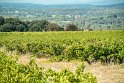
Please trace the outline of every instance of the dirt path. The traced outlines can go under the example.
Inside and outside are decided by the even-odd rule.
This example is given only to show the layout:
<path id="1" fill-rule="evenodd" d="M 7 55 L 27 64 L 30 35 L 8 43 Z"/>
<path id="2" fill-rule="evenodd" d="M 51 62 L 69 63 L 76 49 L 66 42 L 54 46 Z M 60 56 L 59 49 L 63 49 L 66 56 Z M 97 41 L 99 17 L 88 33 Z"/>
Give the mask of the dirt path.
<path id="1" fill-rule="evenodd" d="M 118 65 L 102 65 L 98 63 L 94 63 L 96 64 L 93 64 L 89 66 L 87 65 L 85 69 L 85 70 L 91 72 L 95 77 L 96 75 L 96 77 L 98 81 L 98 83 L 124 83 L 124 64 Z"/>
<path id="2" fill-rule="evenodd" d="M 98 83 L 124 83 L 124 64 L 118 65 L 102 65 L 99 63 L 95 63 L 91 65 L 89 65 L 85 63 L 86 67 L 85 68 L 85 72 L 88 72 L 92 73 L 95 77 L 96 76 Z M 37 59 L 39 58 L 35 58 L 36 62 L 38 65 L 46 68 L 50 68 L 54 70 L 59 71 L 64 68 L 67 68 L 73 72 L 76 68 L 81 62 L 77 61 L 63 62 L 53 62 L 47 61 L 49 60 L 45 58 Z M 29 62 L 29 56 L 21 56 L 18 61 L 20 63 L 25 64 Z"/>

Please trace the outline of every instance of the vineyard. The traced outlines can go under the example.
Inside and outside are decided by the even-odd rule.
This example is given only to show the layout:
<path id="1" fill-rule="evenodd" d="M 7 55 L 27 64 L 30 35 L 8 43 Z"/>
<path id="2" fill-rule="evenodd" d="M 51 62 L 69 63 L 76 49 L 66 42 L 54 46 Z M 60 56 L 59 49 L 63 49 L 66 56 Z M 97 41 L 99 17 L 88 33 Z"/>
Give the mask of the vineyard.
<path id="1" fill-rule="evenodd" d="M 85 61 L 91 64 L 94 62 L 100 62 L 103 64 L 108 64 L 112 63 L 116 64 L 120 64 L 124 62 L 124 31 L 122 30 L 115 30 L 111 31 L 90 31 L 64 32 L 41 32 L 43 33 L 37 32 L 9 32 L 11 33 L 6 32 L 0 33 L 0 47 L 6 49 L 6 51 L 11 52 L 16 51 L 18 55 L 23 54 L 29 53 L 37 57 L 46 57 L 50 59 L 52 61 L 65 61 L 76 60 Z"/>
<path id="2" fill-rule="evenodd" d="M 124 31 L 122 30 L 114 30 L 112 31 L 77 31 L 54 32 L 1 32 L 0 35 L 0 47 L 2 50 L 3 48 L 5 53 L 1 52 L 0 53 L 0 83 L 97 83 L 97 80 L 95 76 L 94 76 L 90 73 L 86 73 L 84 72 L 85 66 L 83 62 L 87 62 L 90 65 L 96 62 L 100 62 L 102 64 L 120 64 L 124 63 Z M 32 59 L 28 62 L 30 63 L 23 64 L 17 63 L 18 57 L 10 56 L 7 56 L 7 52 L 10 55 L 14 54 L 12 53 L 16 51 L 16 55 L 22 56 L 20 55 L 28 54 L 33 55 L 30 57 L 35 57 L 40 58 L 44 57 L 48 59 L 52 62 L 53 61 L 70 61 L 77 60 L 82 62 L 82 63 L 82 64 L 78 66 L 74 72 L 70 71 L 69 69 L 65 69 L 58 71 L 53 70 L 49 68 L 40 67 L 36 64 L 35 60 L 31 58 Z"/>
<path id="3" fill-rule="evenodd" d="M 0 83 L 80 83 L 78 82 L 87 83 L 97 83 L 96 80 L 96 78 L 89 73 L 85 73 L 83 72 L 84 68 L 83 62 L 78 68 L 77 66 L 77 68 L 74 73 L 73 73 L 67 69 L 64 69 L 59 72 L 57 72 L 51 69 L 45 69 L 41 67 L 38 67 L 36 63 L 35 63 L 33 59 L 31 60 L 30 61 L 28 64 L 24 65 L 16 63 L 17 62 L 17 58 L 12 58 L 14 57 L 7 56 L 3 53 L 0 53 Z"/>

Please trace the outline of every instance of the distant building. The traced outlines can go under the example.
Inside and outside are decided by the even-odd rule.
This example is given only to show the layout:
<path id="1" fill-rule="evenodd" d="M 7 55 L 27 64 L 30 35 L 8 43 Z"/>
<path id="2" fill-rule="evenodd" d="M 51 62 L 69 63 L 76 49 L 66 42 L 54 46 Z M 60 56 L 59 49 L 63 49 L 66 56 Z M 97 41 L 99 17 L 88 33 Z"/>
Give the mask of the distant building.
<path id="1" fill-rule="evenodd" d="M 15 13 L 19 13 L 19 11 L 15 11 Z"/>

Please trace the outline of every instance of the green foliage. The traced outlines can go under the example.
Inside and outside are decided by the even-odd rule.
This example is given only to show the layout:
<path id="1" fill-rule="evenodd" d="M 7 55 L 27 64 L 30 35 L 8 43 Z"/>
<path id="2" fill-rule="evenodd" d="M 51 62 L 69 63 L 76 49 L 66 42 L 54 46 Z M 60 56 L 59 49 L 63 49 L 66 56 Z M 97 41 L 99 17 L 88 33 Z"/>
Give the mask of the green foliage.
<path id="1" fill-rule="evenodd" d="M 0 18 L 0 26 L 4 24 L 4 19 L 1 15 Z"/>
<path id="2" fill-rule="evenodd" d="M 68 31 L 77 31 L 78 29 L 79 28 L 75 25 L 73 24 L 69 24 L 67 25 L 65 30 Z"/>
<path id="3" fill-rule="evenodd" d="M 4 23 L 6 24 L 7 23 L 11 24 L 15 26 L 19 24 L 22 24 L 22 21 L 20 19 L 16 18 L 5 18 Z"/>
<path id="4" fill-rule="evenodd" d="M 19 24 L 16 28 L 16 30 L 21 32 L 26 31 L 26 27 L 22 24 Z"/>
<path id="5" fill-rule="evenodd" d="M 68 45 L 70 46 L 66 46 L 65 50 L 63 52 L 64 58 L 68 60 L 77 59 L 79 59 L 83 54 L 84 47 L 83 46 L 73 45 Z"/>
<path id="6" fill-rule="evenodd" d="M 14 28 L 15 28 L 12 24 L 6 23 L 7 24 L 3 24 L 0 28 L 0 31 L 3 32 L 11 32 L 15 30 Z"/>
<path id="7" fill-rule="evenodd" d="M 35 63 L 31 60 L 29 64 L 25 65 L 17 64 L 15 60 L 12 60 L 12 58 L 8 56 L 4 55 L 6 54 L 0 53 L 0 60 L 1 58 L 0 63 L 0 81 L 1 79 L 0 83 L 20 83 L 24 82 L 25 83 L 29 83 L 33 82 L 34 83 L 34 82 L 41 83 L 39 82 L 45 83 L 46 78 L 44 76 L 40 68 L 38 68 L 36 64 L 33 64 Z"/>
<path id="8" fill-rule="evenodd" d="M 84 63 L 80 63 L 82 64 L 78 66 L 76 70 L 76 74 L 78 74 L 78 75 L 82 73 L 83 71 L 84 73 L 84 67 L 85 69 Z"/>
<path id="9" fill-rule="evenodd" d="M 62 29 L 58 24 L 54 23 L 51 23 L 46 27 L 46 31 L 61 31 Z"/>
<path id="10" fill-rule="evenodd" d="M 40 28 L 41 27 L 36 24 L 34 24 L 30 27 L 29 31 L 41 31 Z"/>
<path id="11" fill-rule="evenodd" d="M 3 18 L 1 15 L 0 17 L 0 32 L 12 32 L 16 31 L 23 32 L 30 31 L 34 32 L 49 31 L 62 31 L 63 30 L 59 25 L 55 23 L 51 23 L 45 20 L 35 20 L 30 22 L 28 21 L 24 22 L 26 21 L 21 21 L 20 19 L 14 18 Z"/>
<path id="12" fill-rule="evenodd" d="M 58 83 L 81 83 L 79 82 L 88 83 L 97 83 L 96 79 L 93 75 L 89 73 L 84 73 L 82 70 L 85 68 L 83 67 L 82 69 L 82 65 L 80 68 L 77 68 L 78 74 L 77 73 L 73 73 L 67 69 L 62 70 L 59 72 L 57 72 L 51 69 L 46 69 L 38 67 L 34 60 L 32 58 L 28 64 L 24 65 L 16 63 L 17 61 L 18 60 L 13 60 L 13 58 L 9 56 L 7 56 L 3 53 L 0 52 L 0 83 L 51 83 L 49 82 Z"/>
<path id="13" fill-rule="evenodd" d="M 41 31 L 45 30 L 49 23 L 48 21 L 44 20 L 35 20 L 31 22 L 29 26 L 29 31 Z"/>
<path id="14" fill-rule="evenodd" d="M 103 64 L 107 64 L 111 63 L 120 64 L 124 62 L 124 52 L 123 54 L 124 46 L 124 31 L 120 31 L 98 31 L 84 32 L 78 31 L 80 32 L 51 32 L 33 33 L 0 33 L 0 46 L 5 48 L 8 51 L 15 51 L 20 54 L 30 53 L 37 57 L 45 57 L 52 58 L 49 60 L 54 61 L 58 61 L 67 60 L 65 61 L 76 60 L 86 61 L 90 64 L 93 64 L 91 63 L 99 61 Z"/>

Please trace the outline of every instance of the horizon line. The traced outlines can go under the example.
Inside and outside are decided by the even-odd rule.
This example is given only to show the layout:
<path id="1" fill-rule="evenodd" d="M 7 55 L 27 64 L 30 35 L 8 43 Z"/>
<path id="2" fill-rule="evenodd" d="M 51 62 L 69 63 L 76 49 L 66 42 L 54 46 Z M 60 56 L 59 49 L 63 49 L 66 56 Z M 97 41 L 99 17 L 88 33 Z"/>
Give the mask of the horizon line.
<path id="1" fill-rule="evenodd" d="M 95 5 L 93 6 L 97 5 L 95 6 L 99 5 L 97 6 L 102 5 L 109 5 L 120 4 L 124 3 L 124 2 L 115 3 L 105 4 L 92 4 L 88 3 L 90 4 L 86 3 L 66 3 L 62 4 L 64 3 L 60 4 L 48 4 L 36 3 L 29 3 L 31 2 L 27 3 L 17 2 L 12 3 L 8 2 L 3 2 L 5 3 L 0 3 L 1 4 L 30 4 L 43 5 Z"/>

